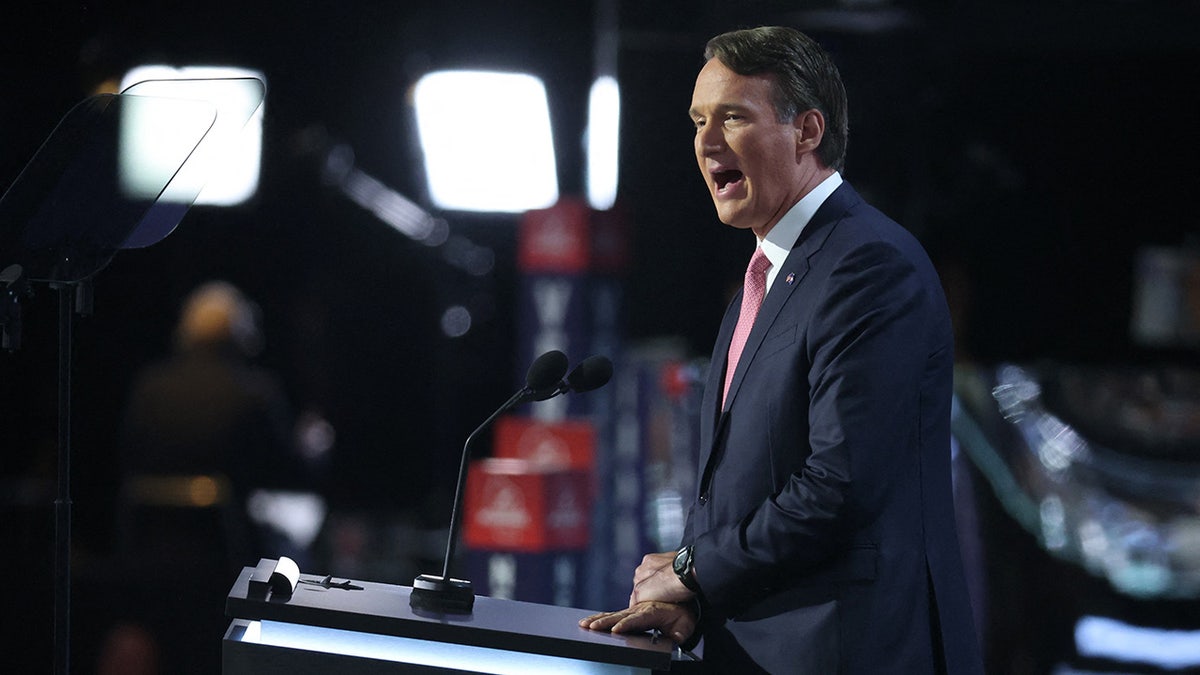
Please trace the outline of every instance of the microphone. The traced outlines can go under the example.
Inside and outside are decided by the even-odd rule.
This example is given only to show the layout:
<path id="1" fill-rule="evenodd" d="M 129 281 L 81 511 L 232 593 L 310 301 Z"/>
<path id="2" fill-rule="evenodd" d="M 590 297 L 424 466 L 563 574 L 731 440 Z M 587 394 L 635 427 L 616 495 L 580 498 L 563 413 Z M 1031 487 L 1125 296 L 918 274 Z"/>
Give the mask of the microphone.
<path id="1" fill-rule="evenodd" d="M 609 358 L 599 355 L 595 355 L 587 358 L 573 369 L 566 379 L 569 390 L 579 393 L 595 390 L 603 386 L 609 382 L 613 374 L 613 364 Z"/>
<path id="2" fill-rule="evenodd" d="M 449 568 L 453 557 L 461 521 L 460 515 L 472 441 L 500 415 L 522 403 L 538 399 L 539 392 L 553 389 L 560 384 L 568 365 L 568 359 L 561 351 L 553 350 L 540 355 L 532 364 L 527 372 L 525 386 L 514 394 L 470 434 L 464 443 L 451 518 L 449 534 L 441 576 L 422 574 L 415 578 L 410 596 L 410 606 L 419 610 L 454 613 L 470 613 L 473 607 L 474 595 L 470 580 L 449 578 Z"/>
<path id="3" fill-rule="evenodd" d="M 560 351 L 552 350 L 541 355 L 531 364 L 526 377 L 526 386 L 514 396 L 515 401 L 502 410 L 507 410 L 521 403 L 532 400 L 537 401 L 546 400 L 549 396 L 543 397 L 544 392 L 552 390 L 561 385 L 563 376 L 566 372 L 568 363 L 567 357 Z"/>
<path id="4" fill-rule="evenodd" d="M 596 355 L 587 358 L 576 366 L 564 379 L 557 382 L 552 386 L 535 392 L 533 400 L 540 401 L 547 400 L 561 394 L 572 392 L 580 393 L 597 389 L 608 383 L 613 373 L 613 366 L 611 360 L 604 356 Z"/>

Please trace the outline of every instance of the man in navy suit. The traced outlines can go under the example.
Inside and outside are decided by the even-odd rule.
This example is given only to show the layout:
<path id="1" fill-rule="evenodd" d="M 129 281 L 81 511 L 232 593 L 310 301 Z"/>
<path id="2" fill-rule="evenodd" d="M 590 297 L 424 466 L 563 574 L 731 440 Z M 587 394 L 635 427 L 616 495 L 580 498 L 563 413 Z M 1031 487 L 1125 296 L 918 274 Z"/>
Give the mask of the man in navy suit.
<path id="1" fill-rule="evenodd" d="M 921 246 L 905 229 L 866 203 L 841 176 L 847 139 L 846 95 L 836 66 L 818 44 L 794 29 L 771 27 L 726 33 L 709 41 L 689 112 L 695 124 L 695 154 L 722 223 L 753 232 L 758 242 L 744 292 L 731 302 L 717 339 L 701 412 L 700 477 L 680 550 L 647 555 L 636 570 L 628 609 L 585 617 L 583 627 L 625 633 L 657 628 L 685 646 L 704 638 L 704 660 L 714 672 L 829 673 L 982 673 L 955 532 L 950 477 L 951 324 L 939 279 Z"/>

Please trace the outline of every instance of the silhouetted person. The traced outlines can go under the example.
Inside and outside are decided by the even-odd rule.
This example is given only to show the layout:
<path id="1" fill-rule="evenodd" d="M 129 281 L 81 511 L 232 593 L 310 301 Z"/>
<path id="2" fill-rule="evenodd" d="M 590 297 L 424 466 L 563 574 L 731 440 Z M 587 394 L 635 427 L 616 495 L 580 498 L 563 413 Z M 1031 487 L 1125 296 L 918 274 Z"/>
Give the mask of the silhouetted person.
<path id="1" fill-rule="evenodd" d="M 200 286 L 185 302 L 176 334 L 176 353 L 171 359 L 148 368 L 137 377 L 128 406 L 123 433 L 123 464 L 126 474 L 161 475 L 209 475 L 227 478 L 237 500 L 243 499 L 249 487 L 271 480 L 272 471 L 287 471 L 290 432 L 287 408 L 281 387 L 273 375 L 249 362 L 261 349 L 256 307 L 232 285 L 217 280 Z"/>
<path id="2" fill-rule="evenodd" d="M 218 672 L 225 595 L 241 567 L 254 564 L 261 555 L 244 508 L 247 495 L 253 488 L 288 483 L 295 464 L 290 448 L 290 421 L 282 388 L 273 375 L 250 362 L 261 346 L 256 307 L 235 286 L 216 280 L 200 286 L 185 300 L 176 334 L 175 352 L 168 360 L 148 367 L 135 378 L 122 429 L 121 490 L 118 500 L 117 549 L 129 590 L 120 599 L 133 626 L 141 625 L 156 642 L 164 672 Z M 140 635 L 125 623 L 112 632 L 112 636 Z M 109 653 L 139 653 L 135 649 Z"/>

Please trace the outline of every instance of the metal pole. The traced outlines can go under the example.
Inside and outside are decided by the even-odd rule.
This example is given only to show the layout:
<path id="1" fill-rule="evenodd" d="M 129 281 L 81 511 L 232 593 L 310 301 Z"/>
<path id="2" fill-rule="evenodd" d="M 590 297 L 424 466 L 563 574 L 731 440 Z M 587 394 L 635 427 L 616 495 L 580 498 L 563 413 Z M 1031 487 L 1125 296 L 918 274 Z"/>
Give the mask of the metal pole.
<path id="1" fill-rule="evenodd" d="M 71 508 L 70 485 L 71 407 L 71 379 L 74 288 L 67 283 L 58 287 L 59 297 L 58 456 L 58 491 L 55 506 L 56 537 L 55 546 L 55 674 L 60 675 L 70 675 L 70 588 Z"/>

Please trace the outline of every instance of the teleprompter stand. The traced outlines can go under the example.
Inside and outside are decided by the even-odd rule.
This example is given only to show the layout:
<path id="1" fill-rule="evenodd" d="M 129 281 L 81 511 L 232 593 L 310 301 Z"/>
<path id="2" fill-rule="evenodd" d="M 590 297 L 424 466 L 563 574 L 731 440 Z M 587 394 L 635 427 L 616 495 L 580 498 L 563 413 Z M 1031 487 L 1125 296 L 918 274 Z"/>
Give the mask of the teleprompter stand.
<path id="1" fill-rule="evenodd" d="M 121 249 L 153 245 L 172 232 L 201 189 L 207 161 L 223 150 L 223 134 L 214 134 L 219 118 L 240 130 L 261 104 L 265 88 L 260 79 L 240 78 L 224 80 L 147 81 L 135 84 L 120 94 L 95 95 L 82 101 L 68 112 L 0 200 L 0 337 L 4 349 L 11 351 L 21 348 L 23 307 L 41 284 L 58 293 L 58 442 L 55 535 L 54 673 L 64 675 L 70 672 L 71 404 L 73 329 L 76 315 L 92 313 L 92 280 Z M 242 94 L 233 106 L 219 100 L 230 94 Z M 147 128 L 162 134 L 146 144 Z"/>

